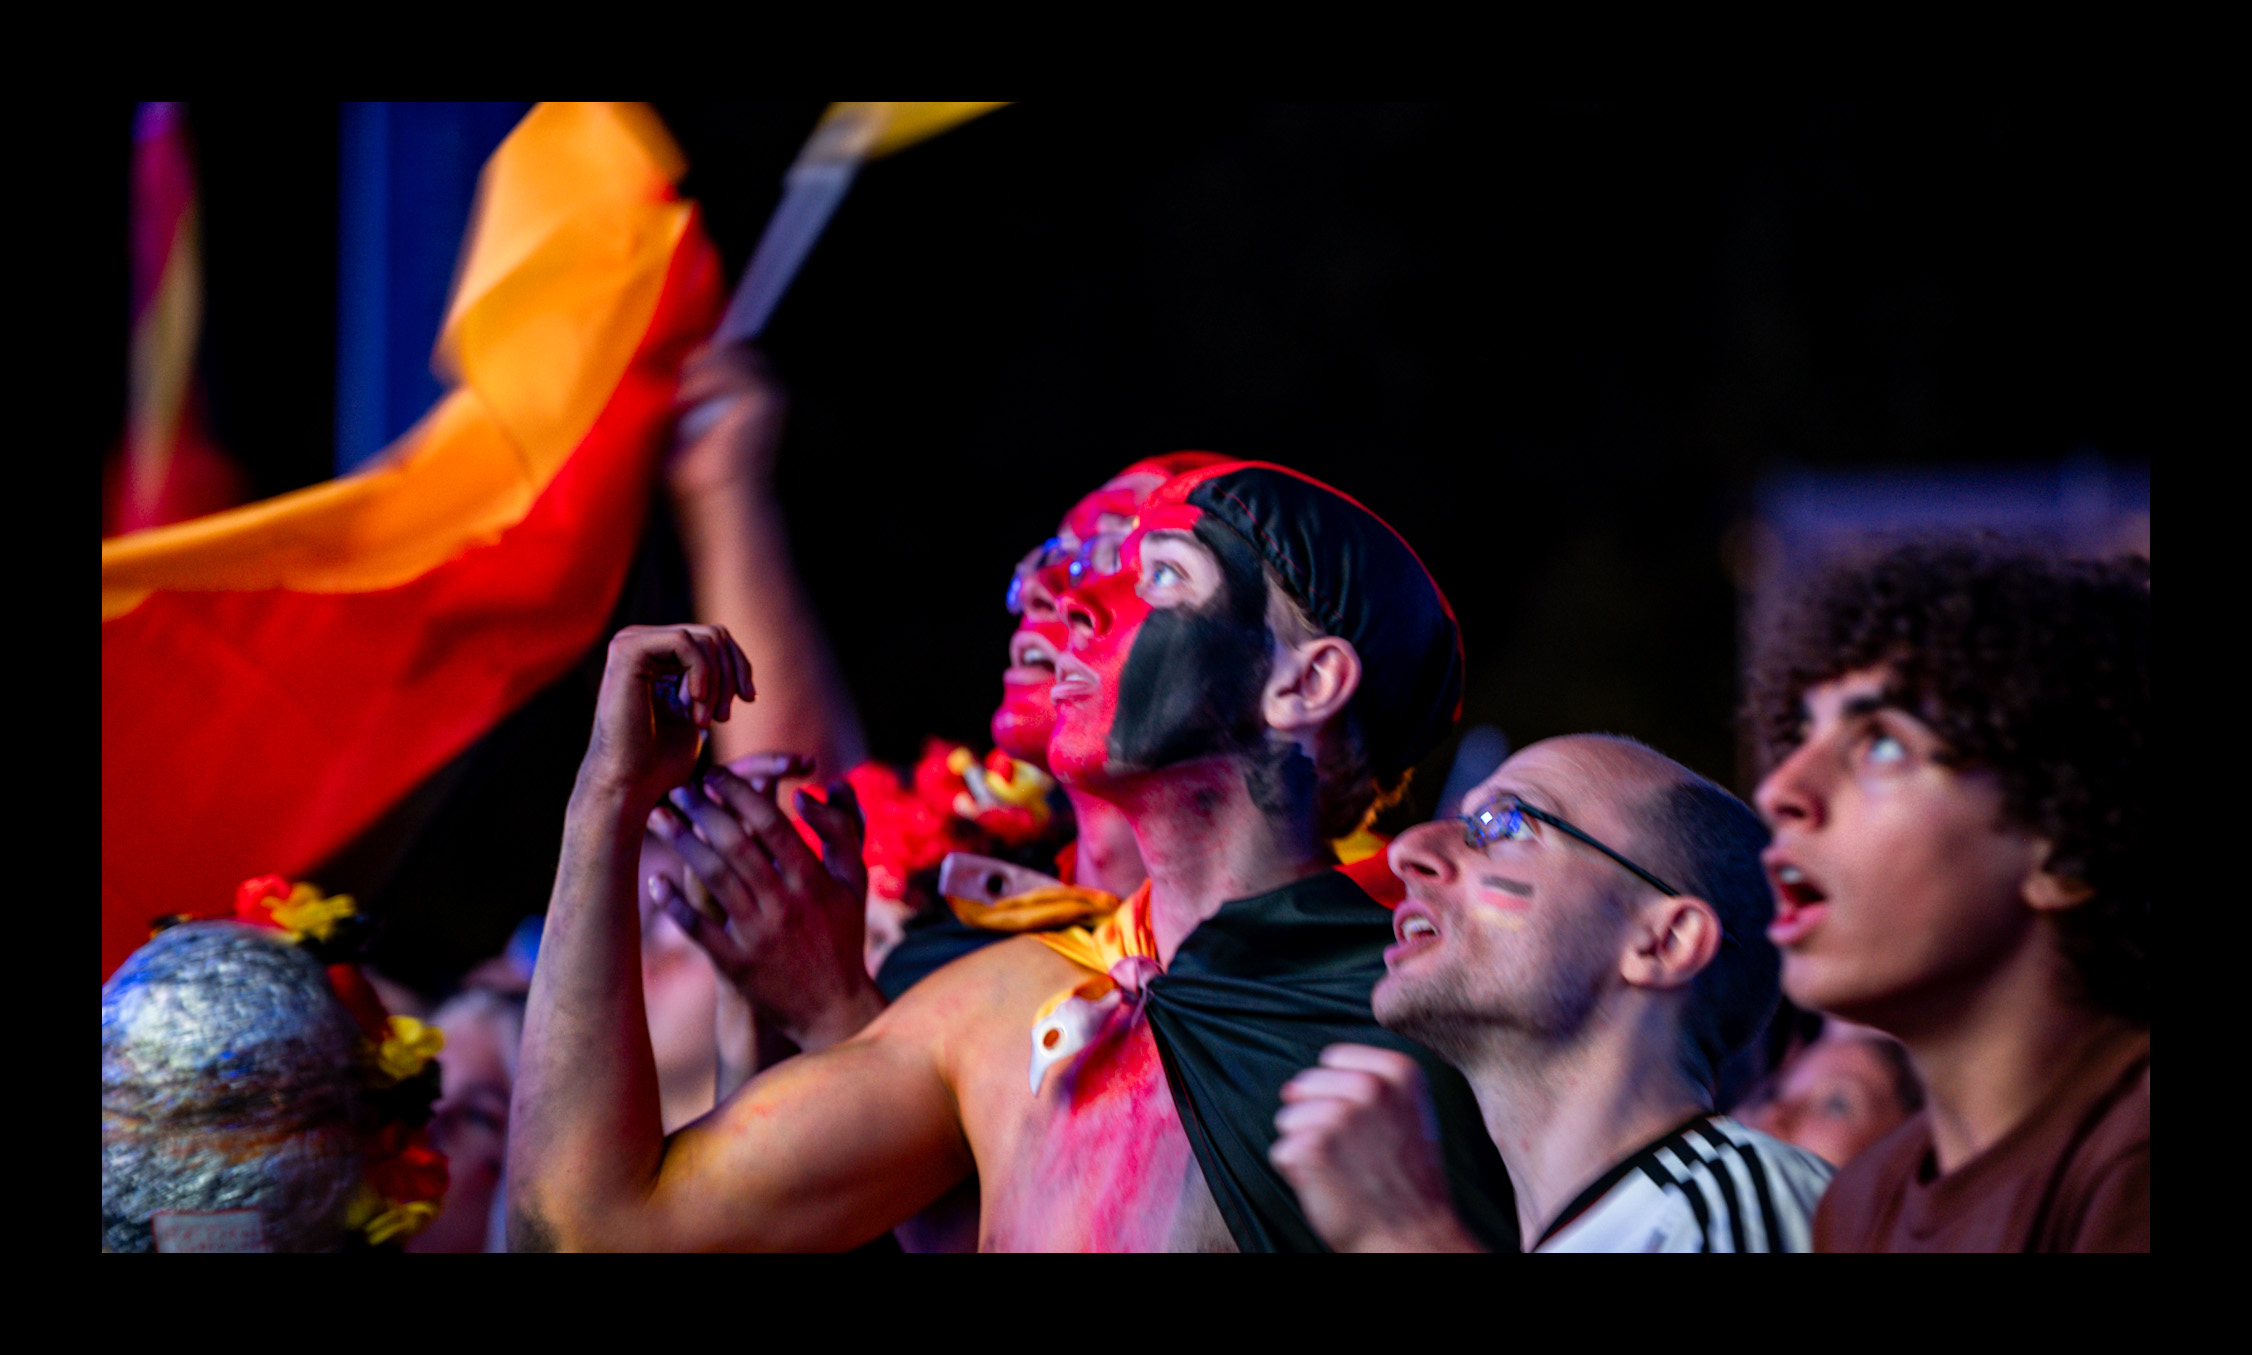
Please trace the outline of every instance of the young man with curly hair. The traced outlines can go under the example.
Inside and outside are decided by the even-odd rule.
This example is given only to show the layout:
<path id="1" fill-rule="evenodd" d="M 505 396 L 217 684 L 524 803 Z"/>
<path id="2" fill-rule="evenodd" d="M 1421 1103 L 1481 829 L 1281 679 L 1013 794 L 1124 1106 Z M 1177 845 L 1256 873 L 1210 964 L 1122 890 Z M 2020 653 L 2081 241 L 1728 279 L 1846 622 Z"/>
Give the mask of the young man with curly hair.
<path id="1" fill-rule="evenodd" d="M 1770 935 L 1784 952 L 1783 986 L 1793 1002 L 1879 1029 L 1901 1040 L 1928 1091 L 1925 1109 L 1841 1171 L 1819 1209 L 1815 1244 L 1825 1250 L 2073 1251 L 2149 1249 L 2149 869 L 2146 830 L 2149 621 L 2148 563 L 2065 563 L 1965 546 L 1913 546 L 1832 576 L 1813 593 L 1762 671 L 1756 704 L 1778 758 L 1755 797 L 1775 836 L 1764 859 L 1778 907 Z"/>

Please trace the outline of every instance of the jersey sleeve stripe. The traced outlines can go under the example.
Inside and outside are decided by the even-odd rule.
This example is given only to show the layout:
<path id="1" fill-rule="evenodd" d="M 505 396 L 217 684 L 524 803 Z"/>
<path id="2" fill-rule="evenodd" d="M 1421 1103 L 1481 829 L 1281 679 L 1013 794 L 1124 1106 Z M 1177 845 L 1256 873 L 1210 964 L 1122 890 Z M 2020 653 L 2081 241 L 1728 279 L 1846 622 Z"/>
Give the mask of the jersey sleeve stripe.
<path id="1" fill-rule="evenodd" d="M 1720 1251 L 1720 1238 L 1715 1224 L 1724 1217 L 1729 1226 L 1733 1251 L 1742 1251 L 1741 1227 L 1737 1222 L 1734 1193 L 1727 1183 L 1706 1179 L 1715 1173 L 1690 1136 L 1696 1124 L 1684 1127 L 1663 1147 L 1675 1160 L 1685 1191 L 1701 1196 L 1708 1208 L 1701 1216 L 1711 1240 L 1710 1250 Z"/>
<path id="2" fill-rule="evenodd" d="M 1776 1252 L 1796 1250 L 1776 1206 L 1768 1175 L 1757 1144 L 1742 1142 L 1725 1134 L 1719 1127 L 1708 1124 L 1700 1130 L 1717 1143 L 1726 1142 L 1734 1148 L 1753 1187 L 1768 1250 Z"/>
<path id="3" fill-rule="evenodd" d="M 1641 1164 L 1642 1171 L 1663 1190 L 1678 1194 L 1689 1204 L 1702 1235 L 1701 1251 L 1714 1251 L 1711 1211 L 1702 1191 L 1690 1183 L 1676 1179 L 1659 1160 L 1661 1149 L 1645 1157 Z M 1674 1142 L 1670 1141 L 1665 1147 L 1674 1147 Z"/>
<path id="4" fill-rule="evenodd" d="M 1694 1132 L 1712 1148 L 1710 1168 L 1721 1182 L 1731 1213 L 1731 1225 L 1739 1253 L 1753 1250 L 1774 1251 L 1782 1249 L 1764 1179 L 1754 1150 L 1723 1135 L 1711 1121 L 1696 1125 Z M 1756 1216 L 1744 1208 L 1735 1177 L 1740 1172 L 1750 1186 L 1761 1213 Z M 1748 1227 L 1759 1231 L 1756 1239 L 1747 1236 Z"/>

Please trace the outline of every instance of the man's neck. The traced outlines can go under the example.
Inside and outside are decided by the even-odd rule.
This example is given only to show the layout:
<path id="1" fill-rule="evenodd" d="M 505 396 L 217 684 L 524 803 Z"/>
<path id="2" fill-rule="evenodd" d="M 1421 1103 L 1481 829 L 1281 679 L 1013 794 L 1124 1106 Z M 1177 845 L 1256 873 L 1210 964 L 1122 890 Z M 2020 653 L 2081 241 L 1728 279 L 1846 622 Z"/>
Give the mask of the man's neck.
<path id="1" fill-rule="evenodd" d="M 1231 900 L 1262 894 L 1316 874 L 1327 866 L 1325 846 L 1316 840 L 1310 804 L 1297 814 L 1274 814 L 1252 801 L 1241 760 L 1217 755 L 1177 765 L 1101 788 L 1100 794 L 1131 824 L 1134 840 L 1151 886 L 1149 915 L 1161 965 L 1168 965 L 1181 942 L 1200 924 Z"/>
<path id="2" fill-rule="evenodd" d="M 1681 1076 L 1674 1062 L 1675 1019 L 1651 1003 L 1618 1003 L 1599 1006 L 1581 1030 L 1565 1045 L 1515 1031 L 1496 1032 L 1480 1055 L 1463 1063 L 1488 1130 L 1511 1176 L 1524 1249 L 1536 1248 L 1544 1231 L 1584 1188 L 1642 1147 L 1711 1105 L 1708 1098 Z"/>
<path id="3" fill-rule="evenodd" d="M 2136 1026 L 2076 1001 L 2070 963 L 2038 924 L 2005 963 L 1948 992 L 1926 995 L 1867 1021 L 1901 1040 L 1925 1086 L 1937 1168 L 1943 1174 L 1954 1171 L 1987 1151 L 2034 1112 L 2099 1047 L 2134 1038 Z"/>
<path id="4" fill-rule="evenodd" d="M 1073 810 L 1076 831 L 1071 883 L 1100 890 L 1123 898 L 1134 892 L 1148 876 L 1135 840 L 1132 821 L 1116 806 L 1080 789 L 1067 788 L 1066 793 Z"/>

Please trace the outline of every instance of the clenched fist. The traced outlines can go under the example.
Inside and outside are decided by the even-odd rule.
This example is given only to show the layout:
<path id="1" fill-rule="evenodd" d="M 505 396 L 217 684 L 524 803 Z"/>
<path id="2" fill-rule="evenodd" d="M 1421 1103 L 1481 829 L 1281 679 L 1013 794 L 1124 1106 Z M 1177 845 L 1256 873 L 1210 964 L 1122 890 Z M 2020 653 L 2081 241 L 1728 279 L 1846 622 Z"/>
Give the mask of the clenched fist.
<path id="1" fill-rule="evenodd" d="M 727 720 L 736 697 L 755 699 L 749 660 L 722 626 L 697 624 L 624 628 L 610 640 L 590 744 L 579 773 L 579 792 L 620 796 L 633 814 L 644 814 L 693 771 L 702 738 L 713 722 Z"/>
<path id="2" fill-rule="evenodd" d="M 1341 1043 L 1324 1050 L 1318 1066 L 1301 1072 L 1282 1088 L 1283 1107 L 1275 1119 L 1281 1136 L 1270 1150 L 1270 1159 L 1296 1190 L 1311 1225 L 1337 1251 L 1481 1251 L 1454 1213 L 1439 1154 L 1436 1118 L 1420 1068 L 1405 1054 L 1368 1046 Z"/>

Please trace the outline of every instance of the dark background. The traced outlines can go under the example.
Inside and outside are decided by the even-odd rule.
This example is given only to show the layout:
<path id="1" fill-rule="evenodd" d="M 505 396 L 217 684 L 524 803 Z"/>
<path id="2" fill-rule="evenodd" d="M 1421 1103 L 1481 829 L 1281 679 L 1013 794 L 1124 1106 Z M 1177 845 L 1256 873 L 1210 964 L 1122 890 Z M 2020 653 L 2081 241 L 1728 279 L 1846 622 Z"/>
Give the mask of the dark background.
<path id="1" fill-rule="evenodd" d="M 780 482 L 800 562 L 880 758 L 909 761 L 927 733 L 983 744 L 1011 622 L 999 602 L 1011 566 L 1077 498 L 1127 461 L 1193 447 L 1293 465 L 1359 497 L 1414 544 L 1457 607 L 1469 651 L 1465 724 L 1497 724 L 1514 744 L 1588 728 L 1635 735 L 1742 790 L 1752 778 L 1737 749 L 1739 532 L 1764 478 L 1792 469 L 2039 467 L 2078 457 L 2147 465 L 2157 444 L 2181 438 L 2158 311 L 2170 230 L 2144 127 L 2116 106 L 1985 101 L 1943 104 L 1014 105 L 865 169 L 768 330 L 766 349 L 795 399 Z M 191 103 L 209 249 L 205 366 L 216 433 L 270 495 L 334 473 L 337 106 Z M 591 673 L 567 678 L 337 864 L 324 884 L 397 897 L 399 949 L 429 955 L 430 974 L 491 952 L 516 917 L 545 905 L 562 800 L 591 711 Z M 743 266 L 820 104 L 660 102 L 732 276 Z M 619 615 L 645 620 L 680 604 L 678 563 L 660 526 Z M 116 126 L 113 431 L 123 423 L 126 109 Z M 1428 816 L 1452 747 L 1428 762 L 1411 813 Z"/>

